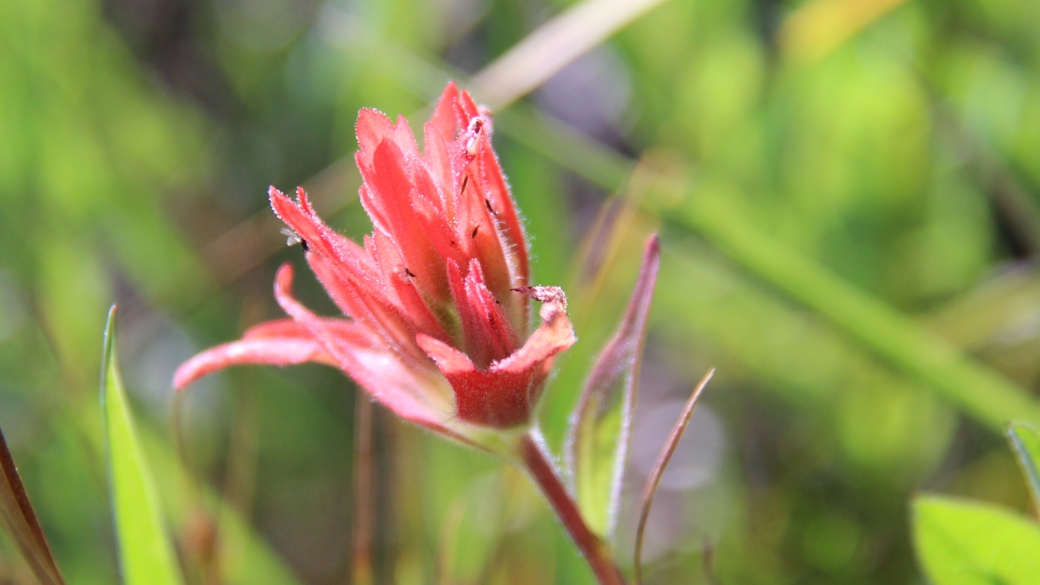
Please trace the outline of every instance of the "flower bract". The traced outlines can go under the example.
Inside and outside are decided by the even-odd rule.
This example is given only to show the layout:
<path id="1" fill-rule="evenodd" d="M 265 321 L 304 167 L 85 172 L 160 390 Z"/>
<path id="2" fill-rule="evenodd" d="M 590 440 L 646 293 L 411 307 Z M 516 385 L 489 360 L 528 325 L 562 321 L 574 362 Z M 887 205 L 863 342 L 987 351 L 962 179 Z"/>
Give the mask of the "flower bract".
<path id="1" fill-rule="evenodd" d="M 466 442 L 479 444 L 487 432 L 528 426 L 555 356 L 575 343 L 562 289 L 531 285 L 527 243 L 522 222 L 491 144 L 491 116 L 451 82 L 444 91 L 431 118 L 424 126 L 422 149 L 403 116 L 393 122 L 377 110 L 364 109 L 358 116 L 356 161 L 361 174 L 360 200 L 375 227 L 359 244 L 335 232 L 319 218 L 302 187 L 293 199 L 272 187 L 269 194 L 273 210 L 304 245 L 307 263 L 344 316 L 320 317 L 302 305 L 292 295 L 292 266 L 282 265 L 275 279 L 275 298 L 289 317 L 264 323 L 247 330 L 241 339 L 203 351 L 180 366 L 173 382 L 179 390 L 202 376 L 232 365 L 320 363 L 338 367 L 374 397 L 404 419 Z M 531 301 L 540 302 L 538 326 L 532 325 Z"/>

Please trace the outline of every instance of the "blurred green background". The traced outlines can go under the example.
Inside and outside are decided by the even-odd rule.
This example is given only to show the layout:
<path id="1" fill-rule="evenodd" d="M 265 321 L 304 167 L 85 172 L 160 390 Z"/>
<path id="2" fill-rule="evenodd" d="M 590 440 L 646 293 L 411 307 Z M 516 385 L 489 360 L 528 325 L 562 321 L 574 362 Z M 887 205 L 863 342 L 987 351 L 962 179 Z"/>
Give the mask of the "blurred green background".
<path id="1" fill-rule="evenodd" d="M 563 359 L 541 410 L 547 436 L 557 447 L 587 367 L 622 312 L 647 232 L 662 232 L 663 264 L 653 311 L 617 551 L 630 564 L 634 501 L 682 401 L 709 366 L 719 370 L 664 481 L 650 521 L 645 557 L 648 583 L 923 583 L 910 544 L 908 498 L 920 490 L 965 495 L 1027 511 L 1027 493 L 999 431 L 1006 419 L 1039 420 L 1040 325 L 1040 5 L 1032 0 L 668 0 L 646 12 L 604 24 L 623 2 L 603 2 L 574 21 L 557 58 L 596 30 L 611 38 L 572 60 L 537 62 L 476 78 L 476 89 L 496 97 L 506 81 L 538 85 L 518 103 L 497 109 L 495 143 L 532 237 L 536 283 L 566 286 L 580 341 Z M 0 422 L 66 577 L 74 584 L 114 583 L 117 574 L 97 402 L 101 334 L 108 305 L 118 302 L 121 366 L 163 490 L 181 556 L 196 583 L 348 583 L 364 578 L 355 539 L 358 476 L 371 480 L 372 574 L 377 583 L 591 583 L 591 575 L 524 476 L 496 462 L 405 426 L 377 406 L 367 415 L 350 380 L 318 366 L 234 369 L 195 385 L 183 404 L 179 440 L 173 431 L 172 371 L 183 359 L 280 313 L 270 294 L 273 272 L 282 261 L 303 266 L 299 248 L 288 248 L 267 206 L 266 187 L 307 185 L 331 225 L 357 238 L 372 228 L 357 202 L 353 123 L 362 105 L 409 116 L 415 128 L 450 76 L 463 84 L 571 3 L 556 0 L 9 0 L 0 3 Z M 33 582 L 12 544 L 0 533 L 0 584 Z M 371 473 L 357 473 L 358 419 L 372 426 Z M 333 313 L 317 283 L 300 276 L 297 292 L 311 307 Z"/>

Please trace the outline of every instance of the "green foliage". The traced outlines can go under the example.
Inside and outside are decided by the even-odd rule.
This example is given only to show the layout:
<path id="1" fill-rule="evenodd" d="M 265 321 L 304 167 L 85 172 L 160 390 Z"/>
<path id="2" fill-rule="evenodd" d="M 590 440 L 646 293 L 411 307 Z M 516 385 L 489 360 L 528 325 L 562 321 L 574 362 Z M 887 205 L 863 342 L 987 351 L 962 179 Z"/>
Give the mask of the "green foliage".
<path id="1" fill-rule="evenodd" d="M 1030 491 L 1035 509 L 1040 511 L 1040 436 L 1033 426 L 1021 423 L 1014 423 L 1009 426 L 1008 433 L 1009 441 L 1015 453 Z"/>
<path id="2" fill-rule="evenodd" d="M 639 374 L 646 333 L 646 326 L 660 263 L 660 248 L 656 236 L 648 242 L 642 266 L 626 311 L 614 334 L 600 352 L 588 373 L 584 389 L 572 416 L 564 454 L 577 503 L 590 528 L 596 533 L 610 540 L 614 538 L 628 458 L 634 414 L 637 404 Z"/>
<path id="3" fill-rule="evenodd" d="M 662 270 L 650 323 L 640 402 L 648 409 L 683 397 L 709 366 L 719 371 L 700 411 L 715 414 L 723 431 L 679 449 L 693 460 L 686 470 L 707 483 L 660 493 L 648 543 L 647 584 L 686 583 L 702 571 L 703 545 L 712 543 L 718 583 L 887 585 L 922 580 L 910 548 L 906 503 L 941 465 L 949 493 L 1025 510 L 1030 496 L 998 435 L 1010 419 L 1036 424 L 1035 380 L 1040 376 L 1040 271 L 1040 47 L 1035 0 L 882 2 L 671 0 L 630 25 L 534 96 L 496 114 L 495 143 L 532 237 L 536 284 L 565 286 L 580 343 L 561 357 L 540 411 L 548 441 L 559 450 L 587 370 L 622 315 L 646 230 L 662 230 Z M 182 462 L 167 431 L 172 405 L 169 377 L 178 360 L 282 312 L 271 298 L 271 274 L 284 260 L 297 264 L 299 296 L 325 315 L 337 312 L 306 272 L 299 248 L 287 250 L 263 195 L 267 186 L 309 185 L 334 228 L 357 236 L 371 229 L 356 198 L 354 119 L 363 105 L 417 120 L 449 76 L 465 81 L 572 0 L 214 1 L 6 0 L 0 7 L 0 419 L 58 563 L 70 583 L 103 585 L 117 580 L 97 399 L 97 332 L 112 301 L 122 303 L 121 357 L 139 436 L 177 538 L 189 543 L 200 518 L 220 528 L 212 552 L 228 584 L 350 581 L 354 387 L 336 372 L 316 367 L 235 370 L 201 383 L 185 401 Z M 383 416 L 378 426 L 376 576 L 404 584 L 435 580 L 455 509 L 471 524 L 500 502 L 496 461 L 434 440 Z M 461 581 L 587 583 L 588 569 L 534 493 L 518 499 L 528 517 L 460 529 L 449 576 Z M 812 9 L 896 5 L 869 18 L 856 12 L 805 28 L 823 35 L 854 23 L 831 47 L 816 37 L 792 38 L 791 21 Z M 606 196 L 643 202 L 634 216 L 599 239 L 586 238 Z M 0 582 L 17 581 L 25 574 L 16 550 L 0 547 Z M 617 532 L 618 555 L 629 554 L 631 494 L 626 487 Z M 187 581 L 195 580 L 199 551 L 183 549 Z M 629 178 L 646 165 L 655 177 L 646 191 Z M 605 104 L 615 108 L 599 122 L 586 117 Z M 1015 427 L 1022 458 L 1031 436 Z M 255 398 L 255 410 L 243 409 L 236 392 Z"/>
<path id="4" fill-rule="evenodd" d="M 593 419 L 581 421 L 576 429 L 574 467 L 571 473 L 574 477 L 576 497 L 583 515 L 592 530 L 603 536 L 611 536 L 619 503 L 614 487 L 622 471 L 617 468 L 625 463 L 619 460 L 619 441 L 623 427 L 623 400 L 618 395 L 612 405 L 602 407 L 603 414 Z M 623 394 L 623 388 L 611 389 L 619 395 Z M 592 404 L 593 408 L 600 410 L 600 404 Z"/>
<path id="5" fill-rule="evenodd" d="M 117 535 L 121 571 L 124 585 L 179 585 L 184 582 L 165 523 L 154 478 L 140 444 L 127 400 L 117 362 L 115 331 L 115 306 L 109 312 L 102 357 L 101 397 L 113 512 Z"/>
<path id="6" fill-rule="evenodd" d="M 1002 429 L 1009 419 L 1031 415 L 1040 420 L 1040 404 L 998 373 L 964 359 L 950 344 L 913 324 L 884 304 L 862 293 L 816 262 L 764 234 L 744 218 L 740 210 L 729 201 L 727 192 L 714 192 L 708 187 L 690 195 L 688 209 L 676 214 L 677 220 L 698 231 L 738 262 L 828 319 L 858 340 L 861 344 L 929 386 L 992 429 Z"/>
<path id="7" fill-rule="evenodd" d="M 915 500 L 913 511 L 915 523 L 915 545 L 926 574 L 934 585 L 1027 585 L 1035 582 L 1040 572 L 1040 527 L 1035 522 L 998 506 L 936 496 L 921 496 Z"/>

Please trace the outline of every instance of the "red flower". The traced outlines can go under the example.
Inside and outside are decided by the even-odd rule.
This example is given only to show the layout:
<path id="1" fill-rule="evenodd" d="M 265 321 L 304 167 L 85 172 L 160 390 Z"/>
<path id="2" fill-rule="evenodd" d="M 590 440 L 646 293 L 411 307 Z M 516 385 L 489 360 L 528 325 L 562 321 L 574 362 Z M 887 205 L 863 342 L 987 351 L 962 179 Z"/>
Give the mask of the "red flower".
<path id="1" fill-rule="evenodd" d="M 377 110 L 361 110 L 356 124 L 360 151 L 355 155 L 363 180 L 359 196 L 375 227 L 362 246 L 335 233 L 317 217 L 301 187 L 295 202 L 272 187 L 269 195 L 274 212 L 303 240 L 308 264 L 347 318 L 319 318 L 292 297 L 292 268 L 284 264 L 275 278 L 275 296 L 290 318 L 263 323 L 245 332 L 242 339 L 204 351 L 180 366 L 173 381 L 178 390 L 205 375 L 236 364 L 290 364 L 320 362 L 340 368 L 373 396 L 403 418 L 468 442 L 479 441 L 481 426 L 502 429 L 528 424 L 555 355 L 575 343 L 563 292 L 555 287 L 530 287 L 527 245 L 522 225 L 490 141 L 491 122 L 487 112 L 477 107 L 468 93 L 449 83 L 424 131 L 424 147 L 421 152 L 404 117 L 395 124 Z M 529 307 L 531 298 L 542 302 L 540 326 L 530 333 Z"/>

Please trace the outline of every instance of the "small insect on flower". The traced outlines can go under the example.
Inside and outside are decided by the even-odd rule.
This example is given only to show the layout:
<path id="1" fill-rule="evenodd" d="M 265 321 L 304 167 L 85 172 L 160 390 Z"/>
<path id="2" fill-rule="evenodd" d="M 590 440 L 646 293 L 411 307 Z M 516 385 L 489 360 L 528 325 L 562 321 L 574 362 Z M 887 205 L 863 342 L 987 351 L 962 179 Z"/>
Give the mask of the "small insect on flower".
<path id="1" fill-rule="evenodd" d="M 286 245 L 290 247 L 299 244 L 305 253 L 308 251 L 308 245 L 304 239 L 296 232 L 290 228 L 284 227 L 279 230 L 281 234 L 287 237 Z"/>

